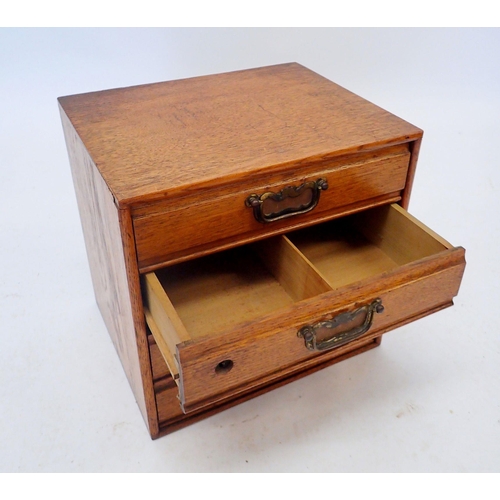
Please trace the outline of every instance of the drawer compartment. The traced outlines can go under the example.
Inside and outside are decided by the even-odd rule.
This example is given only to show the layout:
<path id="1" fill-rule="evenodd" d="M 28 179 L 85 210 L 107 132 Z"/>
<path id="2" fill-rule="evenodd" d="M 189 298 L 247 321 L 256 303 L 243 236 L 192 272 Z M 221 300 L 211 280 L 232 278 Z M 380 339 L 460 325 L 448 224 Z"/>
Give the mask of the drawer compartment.
<path id="1" fill-rule="evenodd" d="M 194 196 L 167 201 L 136 209 L 134 213 L 134 226 L 139 264 L 142 271 L 154 269 L 166 263 L 172 263 L 243 242 L 252 241 L 379 204 L 398 201 L 405 186 L 410 158 L 409 144 L 401 144 L 370 153 L 362 153 L 301 166 L 299 176 L 296 167 L 285 171 L 280 175 L 264 173 L 252 181 L 240 182 L 235 186 Z M 285 197 L 283 201 L 276 204 L 278 211 L 288 203 L 297 205 L 311 194 L 311 189 L 306 189 L 302 196 L 287 197 L 287 187 L 297 188 L 316 182 L 320 179 L 326 181 L 325 188 L 318 190 L 318 204 L 308 198 L 305 202 L 305 210 L 288 208 L 288 213 L 282 218 L 270 217 L 271 221 L 261 221 L 247 201 L 254 195 L 258 198 L 269 193 Z M 261 203 L 263 208 L 269 202 L 269 198 Z"/>
<path id="2" fill-rule="evenodd" d="M 452 298 L 457 294 L 465 264 L 463 248 L 455 248 L 413 218 L 397 205 L 387 205 L 259 242 L 168 267 L 144 276 L 143 289 L 147 322 L 178 386 L 181 408 L 188 412 L 252 390 L 275 379 L 303 371 L 359 348 L 391 329 L 452 304 Z"/>
<path id="3" fill-rule="evenodd" d="M 261 318 L 285 310 L 291 309 L 295 303 L 303 299 L 316 296 L 330 290 L 329 286 L 299 252 L 285 238 L 277 237 L 261 246 L 251 245 L 235 248 L 169 267 L 145 276 L 146 318 L 160 350 L 168 349 L 165 357 L 174 379 L 178 381 L 180 368 L 176 349 L 181 343 L 188 344 L 202 339 L 213 338 L 222 332 L 231 331 L 244 324 L 252 324 Z M 275 261 L 267 261 L 259 256 L 272 250 Z M 220 365 L 215 373 L 227 372 Z"/>

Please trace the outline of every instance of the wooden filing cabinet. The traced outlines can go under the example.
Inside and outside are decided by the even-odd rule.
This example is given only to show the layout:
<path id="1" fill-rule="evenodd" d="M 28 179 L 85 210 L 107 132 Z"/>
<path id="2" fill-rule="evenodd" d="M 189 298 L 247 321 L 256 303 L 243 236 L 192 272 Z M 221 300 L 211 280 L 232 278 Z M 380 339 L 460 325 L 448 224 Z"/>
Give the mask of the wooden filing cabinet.
<path id="1" fill-rule="evenodd" d="M 59 98 L 59 103 L 97 302 L 153 439 L 324 367 L 379 345 L 383 333 L 450 305 L 459 288 L 465 265 L 464 249 L 449 244 L 406 212 L 423 131 L 296 63 Z"/>

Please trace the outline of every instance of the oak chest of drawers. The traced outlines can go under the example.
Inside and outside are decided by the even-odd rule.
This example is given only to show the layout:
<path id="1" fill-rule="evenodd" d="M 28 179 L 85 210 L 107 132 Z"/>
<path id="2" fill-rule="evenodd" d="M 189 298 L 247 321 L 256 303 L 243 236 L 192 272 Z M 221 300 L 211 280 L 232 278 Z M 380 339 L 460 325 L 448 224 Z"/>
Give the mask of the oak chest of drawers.
<path id="1" fill-rule="evenodd" d="M 464 249 L 452 246 L 406 212 L 423 131 L 295 63 L 244 71 L 64 97 L 59 102 L 97 302 L 153 439 L 324 367 L 377 346 L 383 333 L 452 304 L 465 268 Z"/>

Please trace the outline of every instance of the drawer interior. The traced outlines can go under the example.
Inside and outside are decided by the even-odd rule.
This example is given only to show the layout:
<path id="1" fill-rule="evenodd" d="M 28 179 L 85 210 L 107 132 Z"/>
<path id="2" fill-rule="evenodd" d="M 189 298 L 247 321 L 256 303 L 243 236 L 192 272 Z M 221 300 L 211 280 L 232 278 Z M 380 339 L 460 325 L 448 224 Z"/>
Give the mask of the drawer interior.
<path id="1" fill-rule="evenodd" d="M 265 315 L 291 306 L 299 300 L 313 296 L 330 289 L 317 272 L 284 238 L 278 237 L 271 241 L 256 245 L 248 245 L 224 251 L 163 269 L 154 273 L 162 288 L 170 300 L 187 332 L 190 339 L 194 339 L 217 333 L 233 328 L 239 324 L 253 321 Z M 295 274 L 291 279 L 292 268 Z"/>
<path id="2" fill-rule="evenodd" d="M 452 247 L 451 245 L 411 216 L 397 205 L 381 207 L 288 234 L 288 238 L 314 266 L 332 288 L 336 289 L 367 278 L 373 277 L 448 249 Z"/>
<path id="3" fill-rule="evenodd" d="M 449 249 L 451 245 L 420 223 L 396 204 L 377 208 L 249 245 L 242 246 L 171 266 L 145 275 L 143 285 L 146 320 L 175 380 L 179 379 L 179 366 L 176 357 L 177 346 L 184 342 L 194 342 L 229 332 L 242 331 L 254 322 L 280 311 L 292 311 L 297 303 L 343 287 L 375 277 Z"/>

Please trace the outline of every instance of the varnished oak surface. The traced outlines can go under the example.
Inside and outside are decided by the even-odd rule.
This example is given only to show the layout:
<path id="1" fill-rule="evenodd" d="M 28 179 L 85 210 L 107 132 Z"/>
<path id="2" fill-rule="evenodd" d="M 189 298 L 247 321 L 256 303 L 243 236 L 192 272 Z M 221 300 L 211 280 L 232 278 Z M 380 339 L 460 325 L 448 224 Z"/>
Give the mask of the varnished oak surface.
<path id="1" fill-rule="evenodd" d="M 243 391 L 248 385 L 256 386 L 289 370 L 295 371 L 319 362 L 323 356 L 335 355 L 333 351 L 321 354 L 308 351 L 296 333 L 302 326 L 330 318 L 346 310 L 353 310 L 378 297 L 382 298 L 385 308 L 384 314 L 375 315 L 372 327 L 367 336 L 377 336 L 404 323 L 411 318 L 451 303 L 453 297 L 457 294 L 464 268 L 463 251 L 457 251 L 428 263 L 412 279 L 412 274 L 416 269 L 403 269 L 396 273 L 386 275 L 384 279 L 374 279 L 326 293 L 314 300 L 310 299 L 297 304 L 293 311 L 286 311 L 264 317 L 259 321 L 217 337 L 206 338 L 201 341 L 178 346 L 181 371 L 181 401 L 186 412 Z M 219 376 L 215 371 L 216 365 L 226 359 L 231 359 L 235 365 L 229 373 Z"/>
<path id="2" fill-rule="evenodd" d="M 157 269 L 189 260 L 361 211 L 360 222 L 368 208 L 396 202 L 407 208 L 423 131 L 299 65 L 294 63 L 224 74 L 59 98 L 98 302 L 152 436 L 171 431 L 327 365 L 379 345 L 382 333 L 449 305 L 458 290 L 464 266 L 464 249 L 453 248 L 424 227 L 415 231 L 398 222 L 397 209 L 389 233 L 376 223 L 357 240 L 346 245 L 358 249 L 349 256 L 343 249 L 345 242 L 333 249 L 339 258 L 333 266 L 321 263 L 321 248 L 279 236 L 274 247 L 260 246 L 261 266 L 246 265 L 247 278 L 232 276 L 176 281 L 165 269 L 164 293 L 157 293 L 162 284 L 156 277 L 138 275 Z M 370 333 L 337 351 L 321 354 L 309 353 L 295 333 L 300 326 L 358 307 L 377 296 L 382 298 L 387 312 L 376 316 Z M 256 222 L 244 202 L 248 194 L 280 189 L 325 176 L 331 186 L 313 212 L 266 226 Z M 234 360 L 234 369 L 222 375 L 213 369 L 224 359 Z M 259 276 L 264 277 L 249 300 L 248 290 Z M 143 309 L 140 279 L 149 305 Z"/>
<path id="3" fill-rule="evenodd" d="M 145 327 L 130 211 L 117 209 L 111 194 L 62 109 L 61 116 L 67 145 L 83 231 L 96 300 L 114 345 L 119 356 L 137 402 L 151 434 L 156 435 L 158 431 L 158 421 L 151 377 L 151 367 Z"/>
<path id="4" fill-rule="evenodd" d="M 372 339 L 412 318 L 450 303 L 458 291 L 465 263 L 463 248 L 453 248 L 397 205 L 374 209 L 348 219 L 328 223 L 259 244 L 257 250 L 272 275 L 262 271 L 262 266 L 246 256 L 250 249 L 244 248 L 163 270 L 161 281 L 183 323 L 190 325 L 191 339 L 176 345 L 175 356 L 179 362 L 181 402 L 185 411 L 192 411 L 264 383 L 285 372 L 299 370 L 319 361 L 319 356 L 330 356 L 336 353 L 310 353 L 296 333 L 302 326 L 332 317 L 344 310 L 353 310 L 379 297 L 386 307 L 383 314 L 375 315 L 372 327 L 364 339 Z M 215 369 L 219 362 L 231 359 L 234 364 L 232 371 L 221 375 Z M 163 314 L 156 315 L 158 326 L 171 346 L 169 325 L 163 326 Z M 158 298 L 148 296 L 147 302 L 154 305 Z M 281 296 L 288 297 L 288 302 L 281 302 Z M 363 228 L 364 235 L 358 232 L 357 226 Z M 159 348 L 164 342 L 160 336 Z M 300 302 L 292 303 L 291 297 Z"/>
<path id="5" fill-rule="evenodd" d="M 231 398 L 222 399 L 215 403 L 207 405 L 201 409 L 192 411 L 187 414 L 183 413 L 178 403 L 178 390 L 170 376 L 163 377 L 156 382 L 158 413 L 160 429 L 159 437 L 175 431 L 185 426 L 195 422 L 272 390 L 331 365 L 367 351 L 381 345 L 381 336 L 377 338 L 363 341 L 354 348 L 338 350 L 335 355 L 323 360 L 323 362 L 304 368 L 293 371 L 283 372 L 282 376 L 262 384 L 247 386 L 245 390 Z M 162 361 L 158 360 L 159 365 Z"/>
<path id="6" fill-rule="evenodd" d="M 214 252 L 228 249 L 245 244 L 252 243 L 275 235 L 279 235 L 299 228 L 313 224 L 318 224 L 334 218 L 340 217 L 359 212 L 361 210 L 381 206 L 400 201 L 401 197 L 399 191 L 373 199 L 359 203 L 348 204 L 330 212 L 311 215 L 311 212 L 307 213 L 300 217 L 290 217 L 287 222 L 277 221 L 274 225 L 256 232 L 246 233 L 239 235 L 237 241 L 233 238 L 224 238 L 215 242 L 207 243 L 193 247 L 187 252 L 184 250 L 170 254 L 165 255 L 144 261 L 139 261 L 139 269 L 141 273 L 147 273 L 171 265 L 201 257 Z"/>
<path id="7" fill-rule="evenodd" d="M 246 179 L 226 190 L 218 189 L 183 198 L 156 203 L 134 210 L 134 226 L 140 269 L 151 263 L 158 265 L 174 260 L 179 254 L 192 255 L 194 249 L 200 246 L 216 248 L 225 240 L 241 242 L 242 238 L 261 238 L 291 227 L 309 225 L 319 220 L 340 216 L 356 203 L 358 210 L 369 207 L 383 199 L 386 203 L 399 199 L 405 187 L 410 157 L 407 143 L 375 152 L 304 166 L 300 169 L 294 168 L 278 174 L 272 169 L 265 175 L 256 179 Z M 322 193 L 318 205 L 309 213 L 265 224 L 256 221 L 252 210 L 245 205 L 246 198 L 253 193 L 278 192 L 288 185 L 298 186 L 307 180 L 315 180 L 325 178 L 330 187 Z"/>
<path id="8" fill-rule="evenodd" d="M 200 186 L 218 185 L 221 181 L 231 182 L 268 171 L 319 160 L 419 139 L 423 135 L 421 130 L 296 63 L 291 63 L 257 69 L 106 91 L 63 97 L 59 101 L 110 189 L 119 205 L 169 197 L 181 193 L 188 194 Z"/>

